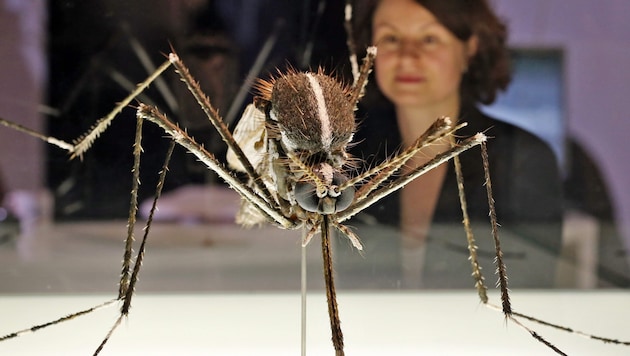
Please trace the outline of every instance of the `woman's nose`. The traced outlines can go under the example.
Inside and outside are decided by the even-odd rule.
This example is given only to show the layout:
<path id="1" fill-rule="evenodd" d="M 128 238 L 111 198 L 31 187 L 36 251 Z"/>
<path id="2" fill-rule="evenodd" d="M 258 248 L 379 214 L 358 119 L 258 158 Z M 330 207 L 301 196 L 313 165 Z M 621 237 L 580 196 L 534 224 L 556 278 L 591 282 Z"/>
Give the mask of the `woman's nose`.
<path id="1" fill-rule="evenodd" d="M 401 57 L 407 57 L 416 58 L 420 57 L 421 49 L 418 43 L 414 41 L 407 39 L 403 39 L 400 43 L 398 54 Z"/>

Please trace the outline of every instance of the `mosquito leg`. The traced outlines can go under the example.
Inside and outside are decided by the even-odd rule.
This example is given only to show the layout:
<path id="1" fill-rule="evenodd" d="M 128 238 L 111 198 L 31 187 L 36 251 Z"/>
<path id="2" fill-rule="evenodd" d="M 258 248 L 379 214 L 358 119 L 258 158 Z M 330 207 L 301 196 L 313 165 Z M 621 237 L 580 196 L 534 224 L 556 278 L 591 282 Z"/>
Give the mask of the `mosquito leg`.
<path id="1" fill-rule="evenodd" d="M 349 52 L 349 58 L 351 66 L 354 82 L 355 84 L 358 80 L 359 74 L 359 67 L 358 65 L 356 45 L 354 38 L 354 34 L 352 22 L 353 12 L 352 0 L 346 0 L 345 11 L 344 25 L 346 33 L 347 41 L 347 45 Z"/>
<path id="2" fill-rule="evenodd" d="M 330 242 L 330 224 L 328 215 L 323 215 L 322 218 L 321 233 L 324 274 L 328 307 L 333 344 L 336 351 L 336 356 L 344 356 L 344 347 L 343 334 L 341 329 L 335 290 L 332 261 L 332 254 Z"/>
<path id="3" fill-rule="evenodd" d="M 131 299 L 135 290 L 135 286 L 138 280 L 138 276 L 143 260 L 147 242 L 154 215 L 157 207 L 157 201 L 161 195 L 168 170 L 168 166 L 175 146 L 175 141 L 171 141 L 160 174 L 150 212 L 144 229 L 144 233 L 131 276 L 128 287 L 121 310 L 124 315 L 128 314 L 130 307 Z"/>
<path id="4" fill-rule="evenodd" d="M 586 333 L 556 324 L 552 323 L 530 316 L 514 311 L 513 312 L 513 316 L 522 318 L 530 321 L 536 323 L 549 327 L 553 328 L 567 332 L 572 333 L 591 339 L 601 341 L 607 343 L 630 346 L 630 341 L 626 341 L 598 336 Z"/>
<path id="5" fill-rule="evenodd" d="M 138 193 L 140 182 L 139 176 L 140 174 L 140 157 L 142 150 L 141 143 L 143 118 L 137 118 L 136 133 L 133 148 L 133 153 L 134 159 L 132 171 L 132 186 L 130 198 L 130 203 L 127 227 L 127 236 L 125 240 L 125 244 L 119 289 L 118 297 L 121 298 L 126 294 L 129 286 L 131 275 L 131 267 L 133 250 L 134 234 L 134 230 L 137 217 L 138 203 Z"/>
<path id="6" fill-rule="evenodd" d="M 338 223 L 340 223 L 350 218 L 381 199 L 397 190 L 402 188 L 411 181 L 424 174 L 434 168 L 458 155 L 463 152 L 477 145 L 486 140 L 486 136 L 480 133 L 461 142 L 456 146 L 436 156 L 427 163 L 412 170 L 406 174 L 399 177 L 385 186 L 373 191 L 363 199 L 358 200 L 345 210 L 336 215 Z"/>
<path id="7" fill-rule="evenodd" d="M 18 124 L 9 121 L 2 118 L 0 118 L 0 124 L 7 127 L 11 128 L 42 140 L 46 142 L 68 151 L 71 152 L 74 150 L 74 146 L 71 144 L 53 137 L 43 135 L 33 130 Z"/>
<path id="8" fill-rule="evenodd" d="M 144 230 L 143 236 L 131 274 L 128 280 L 128 286 L 125 290 L 124 295 L 121 296 L 123 303 L 120 310 L 120 314 L 116 321 L 98 347 L 93 355 L 98 355 L 110 338 L 114 332 L 121 323 L 122 319 L 128 315 L 131 305 L 131 301 L 133 297 L 140 269 L 142 265 L 145 253 L 146 245 L 156 209 L 158 200 L 161 195 L 168 170 L 168 166 L 175 146 L 175 141 L 171 141 L 161 170 L 152 205 Z M 141 122 L 143 120 L 139 117 L 137 121 Z M 136 145 L 139 146 L 139 141 Z"/>
<path id="9" fill-rule="evenodd" d="M 524 329 L 535 339 L 560 355 L 567 355 L 564 352 L 533 330 L 524 325 L 514 317 L 509 297 L 506 265 L 503 260 L 503 253 L 501 249 L 498 231 L 498 225 L 496 212 L 492 190 L 489 167 L 489 162 L 486 143 L 482 142 L 480 146 L 482 159 L 489 212 L 492 234 L 495 246 L 495 263 L 497 267 L 497 273 L 499 276 L 498 285 L 500 289 L 502 304 L 501 310 L 505 317 Z M 479 289 L 479 283 L 483 284 L 483 278 L 481 275 L 480 268 L 475 269 L 475 265 L 473 263 L 473 275 L 478 272 L 481 278 L 476 280 L 478 285 L 477 286 L 480 297 L 483 303 L 488 306 L 499 310 L 499 308 L 489 303 L 485 294 L 485 285 L 483 289 Z M 471 249 L 471 264 L 474 258 L 473 253 L 476 249 Z M 463 194 L 463 183 L 460 192 L 460 199 L 462 199 L 461 194 Z M 462 179 L 458 176 L 458 188 Z M 464 213 L 465 219 L 468 214 Z M 461 175 L 461 166 L 459 173 Z M 461 209 L 464 210 L 464 205 Z"/>
<path id="10" fill-rule="evenodd" d="M 377 48 L 373 46 L 368 47 L 366 56 L 364 57 L 362 65 L 357 77 L 355 79 L 352 89 L 349 102 L 355 107 L 360 99 L 364 95 L 365 87 L 368 81 L 368 77 L 372 69 L 373 64 L 377 53 Z"/>
<path id="11" fill-rule="evenodd" d="M 357 52 L 352 22 L 353 12 L 352 0 L 346 0 L 344 12 L 344 25 L 347 39 L 346 43 L 348 48 L 351 67 L 353 78 L 353 89 L 350 100 L 353 106 L 355 106 L 363 95 L 367 84 L 368 75 L 371 71 L 377 51 L 376 46 L 371 46 L 367 48 L 367 53 L 363 60 L 361 68 L 359 68 L 357 57 Z"/>
<path id="12" fill-rule="evenodd" d="M 188 69 L 175 53 L 170 53 L 169 59 L 176 69 L 180 76 L 203 110 L 224 141 L 235 154 L 256 186 L 264 197 L 267 202 L 273 202 L 272 196 L 267 188 L 247 157 L 245 155 L 240 147 L 235 141 L 227 126 L 223 121 L 216 110 L 212 105 L 209 99 L 201 89 L 198 83 L 191 75 Z"/>
<path id="13" fill-rule="evenodd" d="M 394 157 L 384 162 L 349 180 L 340 186 L 340 191 L 350 186 L 354 186 L 372 176 L 375 176 L 369 182 L 361 186 L 355 195 L 355 199 L 361 200 L 404 165 L 410 159 L 422 149 L 432 144 L 438 140 L 451 135 L 465 124 L 461 124 L 453 128 L 450 119 L 446 117 L 439 117 L 429 128 L 426 132 L 417 139 L 414 143 Z"/>
<path id="14" fill-rule="evenodd" d="M 108 75 L 111 80 L 119 85 L 123 89 L 128 92 L 132 92 L 136 87 L 137 82 L 134 82 L 128 78 L 122 73 L 116 69 L 112 67 L 108 66 L 104 66 L 103 71 Z M 140 92 L 136 98 L 137 101 L 142 102 L 148 105 L 156 105 L 156 103 L 152 100 L 150 96 Z M 177 112 L 176 110 L 172 112 Z M 164 93 L 161 94 L 164 95 Z"/>
<path id="15" fill-rule="evenodd" d="M 175 141 L 194 155 L 204 164 L 210 169 L 217 173 L 229 186 L 240 194 L 243 199 L 247 199 L 251 203 L 272 222 L 286 229 L 292 229 L 298 227 L 300 224 L 287 218 L 267 201 L 238 179 L 232 175 L 230 171 L 223 166 L 214 156 L 203 148 L 203 146 L 194 141 L 187 133 L 174 124 L 155 108 L 140 104 L 138 108 L 138 115 L 143 118 L 151 121 L 161 127 L 167 133 L 172 136 Z"/>
<path id="16" fill-rule="evenodd" d="M 116 105 L 112 111 L 104 117 L 98 120 L 91 128 L 88 132 L 76 140 L 74 149 L 71 157 L 80 157 L 91 147 L 93 143 L 108 127 L 117 114 L 124 108 L 166 70 L 171 65 L 170 61 L 166 61 L 156 69 L 157 70 L 148 77 L 135 88 L 129 95 Z"/>
<path id="17" fill-rule="evenodd" d="M 318 230 L 318 227 L 316 226 L 312 226 L 307 233 L 306 231 L 304 235 L 303 233 L 302 244 L 303 247 L 307 246 L 315 235 Z"/>
<path id="18" fill-rule="evenodd" d="M 489 170 L 489 162 L 487 150 L 485 142 L 481 143 L 481 151 L 484 171 L 484 175 L 488 201 L 491 226 L 492 230 L 492 236 L 494 241 L 496 253 L 496 257 L 495 261 L 499 278 L 498 284 L 501 292 L 502 308 L 503 312 L 507 317 L 513 314 L 509 297 L 506 265 L 503 260 L 503 253 L 501 249 L 498 231 L 498 227 L 496 211 L 495 207 Z"/>
<path id="19" fill-rule="evenodd" d="M 142 82 L 138 84 L 130 94 L 120 102 L 105 116 L 97 121 L 90 129 L 90 130 L 81 136 L 72 144 L 60 140 L 53 137 L 49 137 L 38 133 L 33 130 L 27 128 L 0 118 L 0 124 L 12 128 L 30 135 L 66 150 L 71 153 L 71 158 L 80 157 L 91 147 L 93 143 L 109 126 L 118 113 L 119 113 L 135 98 L 163 73 L 171 64 L 169 61 L 166 61 L 161 65 L 148 77 Z"/>
<path id="20" fill-rule="evenodd" d="M 527 331 L 532 337 L 560 355 L 567 355 L 565 353 L 553 344 L 548 341 L 539 334 L 526 326 L 516 319 L 517 317 L 545 326 L 571 333 L 590 339 L 600 341 L 604 343 L 609 343 L 619 345 L 630 346 L 630 341 L 626 341 L 598 336 L 569 328 L 561 325 L 548 322 L 531 316 L 514 311 L 507 317 L 517 325 Z M 498 311 L 504 311 L 501 307 L 488 303 L 485 305 Z"/>
<path id="21" fill-rule="evenodd" d="M 105 345 L 111 337 L 113 333 L 121 323 L 124 316 L 123 314 L 120 314 L 113 326 L 110 329 L 106 335 L 93 354 L 93 356 L 97 356 L 103 349 Z"/>
<path id="22" fill-rule="evenodd" d="M 133 258 L 133 244 L 135 240 L 134 235 L 135 224 L 137 220 L 138 200 L 138 194 L 140 182 L 139 178 L 140 170 L 140 158 L 142 151 L 141 143 L 143 120 L 142 118 L 137 118 L 136 131 L 133 148 L 133 153 L 134 159 L 132 171 L 132 185 L 127 230 L 127 236 L 125 240 L 125 245 L 121 275 L 119 286 L 118 299 L 123 301 L 119 317 L 94 353 L 94 355 L 99 354 L 113 333 L 116 328 L 120 325 L 122 318 L 128 314 L 129 305 L 133 291 L 131 266 Z M 139 250 L 136 265 L 138 264 L 138 260 L 142 260 L 142 250 Z"/>
<path id="23" fill-rule="evenodd" d="M 336 223 L 333 222 L 333 226 L 346 236 L 350 241 L 355 248 L 359 251 L 363 251 L 363 245 L 362 245 L 359 237 L 350 229 L 346 226 Z"/>
<path id="24" fill-rule="evenodd" d="M 577 334 L 591 339 L 598 340 L 603 342 L 624 345 L 630 345 L 630 341 L 623 341 L 593 335 L 574 330 L 560 325 L 551 323 L 520 313 L 513 311 L 509 297 L 508 280 L 506 266 L 503 260 L 503 253 L 500 244 L 496 211 L 493 198 L 492 187 L 489 170 L 489 163 L 486 142 L 480 144 L 484 174 L 492 233 L 495 246 L 497 273 L 499 276 L 498 285 L 500 290 L 502 303 L 501 309 L 487 302 L 488 299 L 485 293 L 486 288 L 483 285 L 483 278 L 477 263 L 477 269 L 473 264 L 473 270 L 482 302 L 490 307 L 501 310 L 506 317 L 527 331 L 535 339 L 548 347 L 558 354 L 562 355 L 566 355 L 563 351 L 548 341 L 539 334 L 519 322 L 515 317 L 519 317 L 542 325 Z M 476 250 L 471 248 L 471 264 L 476 258 Z M 460 180 L 461 168 L 460 166 L 458 176 L 458 187 Z M 455 156 L 455 164 L 459 165 L 458 158 Z M 461 209 L 465 210 L 465 198 Z M 460 194 L 460 200 L 463 193 L 463 185 Z M 464 220 L 467 220 L 467 213 L 464 213 Z M 477 279 L 476 272 L 478 272 L 479 279 Z M 483 291 L 478 287 L 483 286 Z"/>
<path id="25" fill-rule="evenodd" d="M 453 158 L 458 190 L 459 199 L 463 217 L 463 223 L 466 236 L 472 270 L 472 274 L 478 294 L 482 303 L 486 304 L 488 301 L 487 288 L 485 284 L 484 279 L 479 262 L 477 252 L 477 248 L 473 232 L 470 223 L 470 219 L 468 213 L 464 187 L 462 169 L 460 160 L 458 156 Z"/>
<path id="26" fill-rule="evenodd" d="M 20 336 L 29 333 L 37 331 L 44 328 L 65 322 L 90 313 L 108 306 L 119 300 L 116 298 L 103 303 L 98 305 L 84 310 L 70 314 L 52 321 L 30 327 L 30 328 L 14 332 L 0 337 L 0 342 Z"/>

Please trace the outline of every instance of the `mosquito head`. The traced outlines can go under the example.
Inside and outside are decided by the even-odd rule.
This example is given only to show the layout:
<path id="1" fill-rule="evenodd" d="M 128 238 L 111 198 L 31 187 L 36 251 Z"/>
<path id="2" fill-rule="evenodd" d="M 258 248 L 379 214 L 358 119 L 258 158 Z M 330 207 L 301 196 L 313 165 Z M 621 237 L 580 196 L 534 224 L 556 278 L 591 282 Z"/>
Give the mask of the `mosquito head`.
<path id="1" fill-rule="evenodd" d="M 312 167 L 311 174 L 305 175 L 306 180 L 296 183 L 294 192 L 296 201 L 305 210 L 322 214 L 333 214 L 345 210 L 353 202 L 355 190 L 353 186 L 340 190 L 339 187 L 349 179 L 347 177 L 327 163 L 321 163 Z"/>
<path id="2" fill-rule="evenodd" d="M 354 199 L 354 188 L 350 187 L 340 192 L 339 186 L 349 179 L 340 172 L 347 159 L 346 149 L 355 131 L 354 106 L 351 96 L 351 89 L 330 76 L 326 75 L 321 70 L 316 73 L 291 71 L 269 81 L 260 81 L 257 87 L 262 105 L 268 119 L 267 127 L 271 137 L 276 139 L 284 152 L 300 173 L 296 175 L 294 191 L 296 201 L 304 210 L 324 214 L 332 214 L 346 209 Z"/>

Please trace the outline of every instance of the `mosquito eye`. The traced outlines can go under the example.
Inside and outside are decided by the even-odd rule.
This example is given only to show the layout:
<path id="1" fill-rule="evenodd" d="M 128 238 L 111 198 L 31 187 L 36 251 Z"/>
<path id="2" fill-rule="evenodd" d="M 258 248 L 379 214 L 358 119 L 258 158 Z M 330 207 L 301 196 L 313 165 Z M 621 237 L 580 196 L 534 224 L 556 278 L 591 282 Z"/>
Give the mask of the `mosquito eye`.
<path id="1" fill-rule="evenodd" d="M 315 185 L 307 182 L 298 182 L 295 187 L 294 193 L 296 201 L 304 209 L 311 212 L 324 213 L 328 214 L 345 210 L 351 205 L 354 200 L 355 193 L 355 189 L 351 186 L 339 191 L 339 187 L 349 179 L 340 173 L 334 173 L 331 186 L 326 194 L 321 197 L 318 196 Z"/>
<path id="2" fill-rule="evenodd" d="M 354 187 L 347 187 L 347 188 L 341 191 L 339 196 L 336 199 L 336 204 L 335 209 L 337 212 L 342 211 L 348 208 L 352 203 L 354 201 L 355 191 Z"/>
<path id="3" fill-rule="evenodd" d="M 332 179 L 333 188 L 335 191 L 335 198 L 336 200 L 335 211 L 342 211 L 346 209 L 354 200 L 355 190 L 352 186 L 348 187 L 338 192 L 338 187 L 348 181 L 348 178 L 344 175 L 336 171 L 333 175 L 333 181 Z"/>
<path id="4" fill-rule="evenodd" d="M 299 205 L 304 209 L 311 212 L 318 212 L 319 200 L 320 199 L 317 195 L 315 186 L 312 184 L 304 182 L 298 182 L 295 187 L 294 194 L 295 194 L 295 198 Z"/>

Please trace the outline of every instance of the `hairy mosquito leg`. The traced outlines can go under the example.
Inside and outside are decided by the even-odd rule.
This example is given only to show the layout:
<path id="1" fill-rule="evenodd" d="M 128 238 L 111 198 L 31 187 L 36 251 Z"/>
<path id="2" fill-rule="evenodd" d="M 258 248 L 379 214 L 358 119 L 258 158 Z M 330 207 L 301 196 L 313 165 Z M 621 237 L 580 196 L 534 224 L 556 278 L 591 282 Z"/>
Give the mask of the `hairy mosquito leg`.
<path id="1" fill-rule="evenodd" d="M 352 22 L 353 14 L 353 6 L 351 0 L 346 0 L 344 11 L 344 25 L 347 39 L 346 42 L 349 52 L 349 59 L 351 66 L 354 82 L 355 84 L 358 80 L 359 74 L 359 67 L 358 65 L 356 45 L 354 38 L 354 34 Z"/>
<path id="2" fill-rule="evenodd" d="M 138 107 L 138 115 L 158 125 L 180 145 L 194 155 L 204 164 L 226 182 L 229 186 L 240 194 L 243 199 L 246 199 L 259 209 L 268 219 L 270 222 L 287 229 L 293 229 L 298 227 L 300 223 L 290 220 L 284 216 L 267 201 L 238 179 L 232 175 L 232 173 L 210 153 L 203 148 L 203 146 L 194 141 L 187 133 L 169 120 L 155 108 L 141 104 Z"/>
<path id="3" fill-rule="evenodd" d="M 358 200 L 345 210 L 336 214 L 337 220 L 340 223 L 350 218 L 381 199 L 397 190 L 401 189 L 411 181 L 467 150 L 480 144 L 486 140 L 486 136 L 480 133 L 461 142 L 456 146 L 436 156 L 431 160 L 425 164 L 416 168 L 404 175 L 399 177 L 385 186 L 373 191 L 362 199 Z"/>
<path id="4" fill-rule="evenodd" d="M 93 143 L 109 126 L 118 113 L 119 113 L 135 98 L 143 91 L 171 65 L 170 61 L 166 61 L 156 69 L 157 70 L 148 77 L 135 88 L 129 95 L 116 105 L 112 111 L 104 117 L 100 119 L 91 127 L 89 131 L 78 139 L 75 143 L 71 158 L 80 157 L 91 147 Z"/>
<path id="5" fill-rule="evenodd" d="M 470 219 L 468 214 L 467 203 L 465 196 L 465 190 L 463 180 L 463 176 L 461 164 L 459 156 L 455 156 L 453 160 L 457 183 L 459 199 L 463 218 L 462 220 L 466 236 L 470 259 L 472 270 L 472 274 L 479 297 L 483 304 L 488 303 L 487 287 L 485 284 L 483 275 L 481 271 L 481 267 L 478 258 L 477 251 L 477 247 L 472 229 L 470 223 Z M 452 140 L 452 145 L 456 145 L 455 144 Z"/>
<path id="6" fill-rule="evenodd" d="M 90 129 L 71 144 L 53 137 L 43 135 L 35 131 L 18 124 L 13 123 L 4 119 L 0 118 L 0 124 L 30 135 L 68 151 L 71 153 L 71 158 L 80 157 L 91 147 L 93 143 L 109 126 L 113 120 L 132 100 L 138 96 L 171 65 L 171 61 L 166 61 L 161 65 L 150 75 L 142 82 L 138 84 L 132 92 L 115 106 L 108 114 L 97 121 Z"/>
<path id="7" fill-rule="evenodd" d="M 336 356 L 344 356 L 344 345 L 342 329 L 341 329 L 337 303 L 333 272 L 332 251 L 330 243 L 330 216 L 326 215 L 322 215 L 321 230 L 321 241 L 325 284 L 332 337 L 333 344 L 336 352 Z"/>
<path id="8" fill-rule="evenodd" d="M 7 127 L 11 128 L 42 140 L 48 143 L 68 151 L 71 152 L 74 150 L 74 146 L 71 144 L 53 137 L 43 135 L 33 130 L 26 127 L 9 121 L 2 118 L 0 118 L 0 124 Z"/>
<path id="9" fill-rule="evenodd" d="M 486 144 L 485 141 L 480 144 L 486 190 L 489 209 L 489 213 L 493 239 L 495 246 L 495 262 L 499 279 L 497 283 L 500 289 L 502 304 L 501 310 L 507 320 L 509 319 L 517 325 L 526 330 L 533 338 L 546 346 L 558 354 L 566 356 L 564 352 L 536 332 L 524 325 L 514 317 L 509 297 L 507 271 L 506 266 L 503 260 L 503 253 L 501 249 L 498 231 L 498 224 L 490 176 L 489 162 Z M 481 300 L 487 306 L 497 309 L 499 308 L 489 303 L 486 296 L 484 301 L 484 296 L 478 287 Z M 483 277 L 476 282 L 483 283 Z M 481 276 L 480 267 L 476 271 Z M 473 256 L 471 251 L 471 264 Z M 459 194 L 464 194 L 462 189 Z M 460 178 L 458 176 L 458 187 Z M 473 275 L 475 270 L 473 265 Z"/>
<path id="10" fill-rule="evenodd" d="M 171 159 L 175 146 L 175 141 L 171 140 L 169 147 L 167 151 L 163 166 L 161 170 L 150 212 L 144 230 L 143 236 L 134 265 L 134 268 L 130 278 L 129 287 L 124 298 L 124 302 L 121 310 L 124 315 L 128 314 L 130 307 L 131 299 L 135 290 L 135 286 L 138 280 L 138 275 L 143 262 L 147 242 L 154 215 L 157 207 L 157 202 L 161 195 L 168 170 L 168 165 Z"/>
<path id="11" fill-rule="evenodd" d="M 343 234 L 348 238 L 354 247 L 356 249 L 360 252 L 364 251 L 363 250 L 363 247 L 361 243 L 360 239 L 352 230 L 345 226 L 334 222 L 333 221 L 332 225 Z"/>
<path id="12" fill-rule="evenodd" d="M 368 80 L 368 77 L 372 69 L 375 58 L 377 53 L 377 49 L 375 46 L 367 47 L 367 55 L 363 58 L 363 62 L 357 77 L 355 77 L 355 81 L 352 87 L 353 89 L 349 101 L 353 107 L 356 107 L 360 99 L 363 97 Z"/>
<path id="13" fill-rule="evenodd" d="M 110 329 L 93 354 L 93 356 L 95 356 L 99 355 L 102 350 L 113 334 L 113 333 L 121 323 L 124 316 L 123 314 L 120 314 L 116 320 L 114 324 Z"/>
<path id="14" fill-rule="evenodd" d="M 353 186 L 363 181 L 372 176 L 375 176 L 367 183 L 362 185 L 355 195 L 355 199 L 361 200 L 371 192 L 378 187 L 422 149 L 434 143 L 438 140 L 454 134 L 454 132 L 464 126 L 466 123 L 453 127 L 450 119 L 446 117 L 439 117 L 427 130 L 424 134 L 417 139 L 414 143 L 394 157 L 380 164 L 349 180 L 340 186 L 340 190 L 347 188 L 345 187 Z"/>
<path id="15" fill-rule="evenodd" d="M 613 344 L 621 345 L 630 346 L 630 341 L 622 341 L 622 340 L 603 337 L 590 334 L 567 327 L 545 321 L 537 318 L 514 311 L 512 313 L 513 316 L 525 319 L 538 324 L 553 328 L 567 332 L 576 334 L 581 336 L 587 338 Z"/>
<path id="16" fill-rule="evenodd" d="M 498 283 L 501 293 L 502 309 L 506 317 L 512 315 L 512 310 L 509 296 L 507 270 L 503 258 L 503 253 L 501 249 L 498 231 L 498 225 L 496 212 L 492 190 L 492 186 L 489 169 L 489 162 L 486 144 L 484 141 L 481 145 L 481 151 L 484 171 L 484 175 L 487 194 L 487 198 L 489 206 L 489 212 L 492 231 L 492 236 L 494 241 L 496 253 L 496 257 L 495 261 L 499 278 Z"/>
<path id="17" fill-rule="evenodd" d="M 90 313 L 108 306 L 118 301 L 120 299 L 116 298 L 84 310 L 70 314 L 52 321 L 37 325 L 5 335 L 0 337 L 0 342 L 10 339 L 18 337 L 25 334 L 35 332 L 44 328 L 65 322 Z"/>
<path id="18" fill-rule="evenodd" d="M 267 188 L 247 157 L 246 157 L 241 148 L 236 142 L 233 137 L 227 126 L 223 121 L 217 111 L 212 105 L 208 97 L 201 89 L 197 81 L 191 75 L 188 69 L 181 60 L 175 53 L 170 53 L 169 59 L 176 69 L 180 76 L 203 110 L 226 144 L 236 155 L 248 174 L 263 196 L 267 202 L 273 202 L 272 195 Z"/>
<path id="19" fill-rule="evenodd" d="M 135 291 L 135 286 L 138 280 L 138 276 L 143 262 L 150 229 L 152 225 L 154 214 L 156 210 L 158 200 L 161 195 L 168 170 L 168 166 L 175 146 L 175 141 L 171 140 L 160 174 L 150 212 L 145 226 L 142 240 L 134 263 L 133 270 L 129 279 L 125 294 L 121 296 L 123 303 L 120 310 L 120 314 L 116 321 L 107 334 L 93 355 L 98 355 L 113 334 L 113 333 L 121 323 L 123 318 L 128 316 L 131 305 L 131 301 Z M 138 120 L 140 123 L 143 119 L 139 117 Z M 140 142 L 135 143 L 139 146 Z"/>
<path id="20" fill-rule="evenodd" d="M 122 320 L 122 318 L 128 315 L 128 308 L 133 290 L 131 283 L 132 277 L 132 272 L 131 267 L 133 259 L 133 244 L 135 240 L 134 235 L 135 224 L 137 220 L 138 200 L 138 194 L 140 183 L 140 161 L 142 150 L 141 146 L 143 119 L 137 117 L 136 130 L 133 147 L 133 152 L 134 160 L 132 170 L 132 186 L 127 227 L 127 236 L 125 240 L 125 246 L 120 280 L 119 285 L 118 299 L 123 301 L 123 305 L 121 308 L 119 317 L 93 354 L 98 355 Z M 141 251 L 138 251 L 138 258 L 140 258 Z"/>
<path id="21" fill-rule="evenodd" d="M 127 236 L 125 240 L 125 245 L 121 275 L 119 286 L 119 299 L 126 295 L 129 285 L 131 276 L 131 268 L 134 238 L 134 230 L 137 217 L 138 203 L 138 193 L 140 182 L 139 176 L 140 174 L 140 157 L 142 150 L 141 143 L 143 119 L 138 117 L 136 127 L 136 131 L 133 148 L 133 154 L 134 158 L 132 172 L 132 187 L 130 197 L 130 202 L 127 229 Z"/>
<path id="22" fill-rule="evenodd" d="M 320 228 L 316 225 L 315 225 L 307 232 L 305 234 L 302 239 L 302 246 L 307 246 L 315 235 L 319 229 Z"/>

